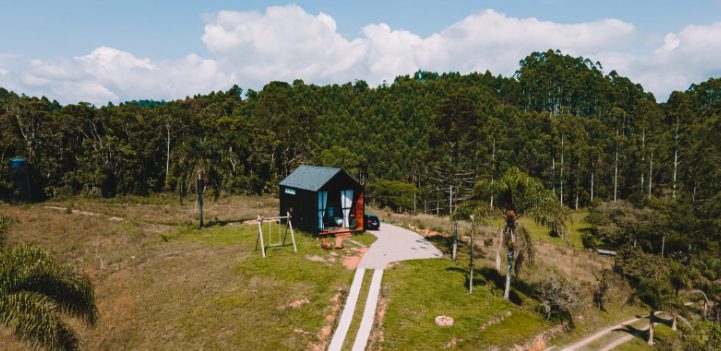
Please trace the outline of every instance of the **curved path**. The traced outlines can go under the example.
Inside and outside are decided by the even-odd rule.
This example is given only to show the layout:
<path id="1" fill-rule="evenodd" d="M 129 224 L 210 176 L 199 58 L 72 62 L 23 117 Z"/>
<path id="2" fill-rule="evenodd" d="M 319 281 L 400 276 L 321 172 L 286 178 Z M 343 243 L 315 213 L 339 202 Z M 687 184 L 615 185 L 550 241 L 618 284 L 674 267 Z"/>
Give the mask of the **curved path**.
<path id="1" fill-rule="evenodd" d="M 645 315 L 640 317 L 634 318 L 604 329 L 571 345 L 564 348 L 560 351 L 572 351 L 581 348 L 598 339 L 616 330 L 621 330 L 625 327 L 643 319 L 649 318 L 649 315 Z M 630 341 L 640 333 L 649 329 L 651 323 L 641 328 L 635 333 L 627 335 L 612 342 L 599 351 L 609 351 L 626 342 Z M 657 315 L 661 314 L 665 314 L 667 312 L 659 311 L 655 313 L 655 319 L 662 319 Z"/>
<path id="2" fill-rule="evenodd" d="M 403 228 L 383 223 L 378 231 L 371 231 L 367 232 L 379 237 L 363 256 L 359 264 L 342 314 L 328 350 L 333 351 L 340 351 L 347 335 L 354 313 L 366 269 L 373 269 L 374 271 L 360 326 L 352 349 L 361 351 L 365 349 L 373 324 L 380 290 L 383 271 L 389 263 L 397 261 L 436 258 L 442 258 L 443 254 L 419 234 Z"/>

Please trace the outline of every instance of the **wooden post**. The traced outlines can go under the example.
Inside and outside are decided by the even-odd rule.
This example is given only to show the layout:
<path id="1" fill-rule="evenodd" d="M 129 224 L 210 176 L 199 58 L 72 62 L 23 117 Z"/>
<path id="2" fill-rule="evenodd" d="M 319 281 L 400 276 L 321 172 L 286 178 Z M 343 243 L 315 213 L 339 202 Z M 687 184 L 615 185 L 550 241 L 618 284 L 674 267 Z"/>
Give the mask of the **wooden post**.
<path id="1" fill-rule="evenodd" d="M 291 233 L 291 237 L 293 244 L 294 248 L 294 252 L 298 253 L 297 252 L 297 249 L 292 226 L 291 220 L 291 216 L 289 212 L 287 214 L 287 223 Z"/>
<path id="2" fill-rule="evenodd" d="M 290 221 L 290 215 L 288 215 L 286 221 L 285 231 L 283 236 L 282 245 L 280 246 L 285 246 L 285 242 L 287 237 L 288 230 L 288 226 Z"/>
<path id="3" fill-rule="evenodd" d="M 264 244 L 262 234 L 262 217 L 258 215 L 258 237 L 256 241 L 256 244 L 255 251 L 257 251 L 258 247 L 259 242 L 260 244 L 263 257 L 266 257 Z"/>

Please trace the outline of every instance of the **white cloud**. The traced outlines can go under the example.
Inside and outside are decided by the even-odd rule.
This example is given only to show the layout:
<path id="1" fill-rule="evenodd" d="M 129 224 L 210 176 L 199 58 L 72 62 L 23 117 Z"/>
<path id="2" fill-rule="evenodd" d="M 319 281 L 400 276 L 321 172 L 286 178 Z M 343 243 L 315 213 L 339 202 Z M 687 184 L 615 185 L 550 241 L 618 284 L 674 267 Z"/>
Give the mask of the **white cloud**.
<path id="1" fill-rule="evenodd" d="M 721 65 L 718 59 L 721 55 L 721 22 L 708 25 L 690 25 L 677 33 L 669 33 L 664 37 L 663 44 L 652 53 L 644 55 L 616 54 L 601 58 L 604 68 L 617 70 L 619 74 L 628 76 L 632 81 L 639 83 L 648 91 L 653 92 L 658 101 L 666 101 L 673 90 L 685 91 L 691 84 L 704 82 L 712 77 L 716 78 L 721 76 Z"/>
<path id="2" fill-rule="evenodd" d="M 582 24 L 558 24 L 533 18 L 523 19 L 512 18 L 491 10 L 472 15 L 425 39 L 405 30 L 394 30 L 387 24 L 371 24 L 362 28 L 361 37 L 351 41 L 344 38 L 336 31 L 335 21 L 326 14 L 311 15 L 295 5 L 281 7 L 269 7 L 265 13 L 222 11 L 208 20 L 202 40 L 223 65 L 233 66 L 233 71 L 253 86 L 260 86 L 271 80 L 289 81 L 299 78 L 319 84 L 348 82 L 357 79 L 366 79 L 372 84 L 378 84 L 385 80 L 392 81 L 397 75 L 410 74 L 419 69 L 435 71 L 459 71 L 463 73 L 488 70 L 509 75 L 516 70 L 521 59 L 532 52 L 558 48 L 569 54 L 591 54 L 610 49 L 618 49 L 628 45 L 635 36 L 635 26 L 615 19 L 606 19 Z"/>
<path id="3" fill-rule="evenodd" d="M 175 99 L 199 93 L 207 93 L 213 90 L 228 89 L 236 80 L 234 75 L 223 72 L 214 60 L 203 59 L 193 53 L 179 60 L 161 60 L 153 63 L 150 59 L 140 59 L 130 53 L 107 47 L 99 47 L 88 55 L 71 58 L 58 58 L 46 61 L 40 60 L 32 60 L 26 70 L 20 74 L 6 73 L 0 72 L 0 86 L 9 87 L 33 95 L 44 95 L 52 99 L 56 99 L 62 103 L 74 103 L 82 101 L 103 105 L 109 101 L 117 102 L 135 99 Z"/>
<path id="4" fill-rule="evenodd" d="M 560 49 L 565 54 L 587 57 L 602 62 L 606 73 L 614 69 L 654 92 L 663 101 L 672 89 L 684 90 L 693 82 L 699 82 L 721 74 L 716 58 L 721 54 L 721 23 L 705 26 L 689 26 L 678 33 L 667 33 L 660 47 L 646 55 L 630 54 L 632 46 L 649 39 L 639 34 L 633 24 L 614 19 L 603 19 L 586 23 L 562 24 L 530 18 L 515 18 L 490 10 L 473 14 L 439 32 L 424 38 L 405 30 L 394 29 L 386 23 L 365 25 L 355 39 L 349 40 L 338 34 L 336 20 L 326 14 L 311 15 L 296 5 L 268 7 L 264 13 L 223 11 L 207 16 L 202 40 L 213 58 L 202 58 L 194 54 L 176 60 L 153 60 L 103 46 L 85 56 L 30 61 L 26 70 L 13 71 L 0 69 L 0 86 L 36 95 L 44 94 L 65 103 L 87 101 L 99 104 L 135 99 L 175 99 L 190 95 L 228 88 L 235 83 L 245 89 L 259 89 L 272 80 L 291 81 L 298 78 L 317 84 L 343 83 L 363 78 L 374 86 L 385 80 L 390 82 L 398 75 L 411 74 L 419 69 L 441 72 L 456 71 L 463 73 L 491 71 L 495 74 L 512 75 L 518 67 L 518 62 L 531 52 Z"/>

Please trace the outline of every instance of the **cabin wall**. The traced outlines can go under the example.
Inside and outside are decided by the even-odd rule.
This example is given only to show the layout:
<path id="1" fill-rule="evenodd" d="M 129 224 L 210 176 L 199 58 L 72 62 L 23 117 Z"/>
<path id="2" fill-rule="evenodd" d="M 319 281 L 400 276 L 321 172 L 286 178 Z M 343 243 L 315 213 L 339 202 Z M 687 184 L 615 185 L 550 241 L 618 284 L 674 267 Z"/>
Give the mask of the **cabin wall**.
<path id="1" fill-rule="evenodd" d="M 279 190 L 280 210 L 278 215 L 284 216 L 290 211 L 292 218 L 293 229 L 312 234 L 317 234 L 317 193 L 295 188 L 289 188 L 295 190 L 295 194 L 289 194 L 285 192 L 286 187 L 280 185 Z"/>
<path id="2" fill-rule="evenodd" d="M 315 235 L 319 235 L 318 222 L 318 192 L 314 192 L 286 186 L 279 185 L 280 216 L 285 216 L 287 212 L 291 213 L 293 226 L 296 230 Z M 364 220 L 364 188 L 344 172 L 340 173 L 327 182 L 319 191 L 328 191 L 328 200 L 327 207 L 334 207 L 334 216 L 342 215 L 342 210 L 340 200 L 340 190 L 353 189 L 353 201 L 350 213 L 351 220 L 356 219 L 359 224 L 358 228 L 350 228 L 350 230 L 363 230 L 365 225 Z M 293 189 L 296 194 L 288 194 L 285 189 Z"/>

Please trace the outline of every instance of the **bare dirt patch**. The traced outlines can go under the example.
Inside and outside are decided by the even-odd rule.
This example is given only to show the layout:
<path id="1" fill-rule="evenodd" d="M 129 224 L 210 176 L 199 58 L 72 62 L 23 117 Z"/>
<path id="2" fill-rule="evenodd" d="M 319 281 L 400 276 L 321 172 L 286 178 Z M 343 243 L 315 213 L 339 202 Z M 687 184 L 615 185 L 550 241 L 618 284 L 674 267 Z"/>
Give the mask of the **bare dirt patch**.
<path id="1" fill-rule="evenodd" d="M 348 269 L 352 270 L 356 268 L 360 262 L 362 258 L 362 257 L 368 250 L 368 248 L 362 248 L 360 249 L 356 248 L 350 249 L 359 253 L 359 255 L 348 256 L 344 256 L 343 259 L 343 265 Z"/>

